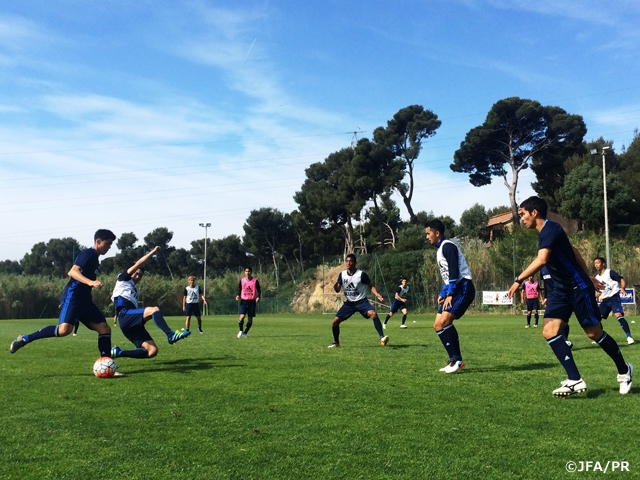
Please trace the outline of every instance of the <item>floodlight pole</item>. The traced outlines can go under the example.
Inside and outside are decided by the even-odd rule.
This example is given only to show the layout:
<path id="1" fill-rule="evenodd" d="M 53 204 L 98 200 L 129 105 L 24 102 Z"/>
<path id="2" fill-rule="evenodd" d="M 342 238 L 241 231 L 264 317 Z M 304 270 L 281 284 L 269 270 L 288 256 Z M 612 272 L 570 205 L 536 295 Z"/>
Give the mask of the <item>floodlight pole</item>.
<path id="1" fill-rule="evenodd" d="M 211 225 L 211 223 L 200 223 L 199 226 L 205 228 L 204 254 L 204 285 L 203 289 L 204 289 L 203 295 L 206 300 L 206 282 L 207 276 L 206 271 L 207 263 L 207 251 L 208 229 Z M 205 310 L 205 315 L 206 313 L 206 306 L 204 306 Z"/>
<path id="2" fill-rule="evenodd" d="M 606 168 L 605 151 L 611 147 L 605 145 L 602 150 L 603 177 L 604 203 L 605 234 L 606 250 L 606 256 L 607 268 L 612 268 L 610 260 L 610 249 L 609 234 L 608 211 L 607 195 L 606 172 Z"/>

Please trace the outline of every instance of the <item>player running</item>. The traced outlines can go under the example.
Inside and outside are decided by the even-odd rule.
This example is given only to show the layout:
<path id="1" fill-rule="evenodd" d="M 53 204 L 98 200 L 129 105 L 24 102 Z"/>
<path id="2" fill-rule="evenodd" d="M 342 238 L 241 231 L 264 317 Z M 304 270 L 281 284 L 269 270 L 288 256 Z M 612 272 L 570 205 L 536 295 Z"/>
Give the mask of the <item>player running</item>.
<path id="1" fill-rule="evenodd" d="M 617 379 L 621 394 L 629 393 L 632 384 L 633 366 L 625 361 L 615 340 L 602 329 L 600 313 L 595 298 L 595 287 L 602 288 L 604 284 L 589 275 L 589 271 L 583 258 L 577 249 L 571 245 L 565 232 L 559 224 L 547 219 L 547 203 L 542 199 L 534 195 L 521 203 L 519 210 L 522 223 L 529 229 L 535 229 L 539 232 L 538 255 L 517 277 L 507 293 L 511 299 L 524 279 L 546 266 L 554 284 L 546 303 L 542 333 L 569 377 L 561 382 L 561 386 L 553 391 L 554 396 L 567 396 L 588 390 L 586 383 L 581 377 L 569 347 L 562 332 L 564 326 L 574 311 L 587 336 L 598 343 L 614 362 L 618 372 Z"/>
<path id="2" fill-rule="evenodd" d="M 401 324 L 400 328 L 404 329 L 408 327 L 405 324 L 408 312 L 406 305 L 407 299 L 406 299 L 409 289 L 406 278 L 402 276 L 401 283 L 396 290 L 394 299 L 391 306 L 390 311 L 387 315 L 383 323 L 383 329 L 386 329 L 386 325 L 389 319 L 399 310 L 403 313 Z"/>
<path id="3" fill-rule="evenodd" d="M 603 319 L 607 319 L 611 311 L 617 319 L 621 327 L 626 334 L 627 342 L 630 345 L 635 343 L 630 331 L 629 325 L 624 316 L 624 311 L 621 302 L 619 293 L 625 289 L 626 285 L 625 279 L 615 271 L 607 268 L 606 261 L 601 257 L 594 258 L 594 267 L 598 273 L 595 278 L 605 284 L 605 289 L 601 292 L 599 309 Z"/>

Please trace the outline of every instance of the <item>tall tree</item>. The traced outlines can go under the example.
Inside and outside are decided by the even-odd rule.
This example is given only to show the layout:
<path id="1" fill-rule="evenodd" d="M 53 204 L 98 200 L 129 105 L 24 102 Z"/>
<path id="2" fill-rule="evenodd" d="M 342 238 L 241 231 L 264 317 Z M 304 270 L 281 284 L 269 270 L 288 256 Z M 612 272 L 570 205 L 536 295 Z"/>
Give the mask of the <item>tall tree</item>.
<path id="1" fill-rule="evenodd" d="M 0 273 L 8 274 L 12 274 L 19 275 L 23 273 L 23 269 L 18 261 L 13 261 L 8 259 L 0 262 Z"/>
<path id="2" fill-rule="evenodd" d="M 602 169 L 601 165 L 592 165 L 585 163 L 574 169 L 566 176 L 564 184 L 559 193 L 561 201 L 560 213 L 570 218 L 580 219 L 588 230 L 602 231 L 604 215 L 604 194 Z M 609 223 L 627 223 L 629 212 L 628 206 L 632 204 L 632 196 L 630 187 L 616 172 L 607 173 L 607 194 Z"/>
<path id="3" fill-rule="evenodd" d="M 173 280 L 173 273 L 168 262 L 168 258 L 175 249 L 175 247 L 169 245 L 173 236 L 173 232 L 171 232 L 165 227 L 158 227 L 144 237 L 145 247 L 145 251 L 150 251 L 156 246 L 161 246 L 160 254 L 154 257 L 148 261 L 146 266 L 151 273 L 157 273 L 161 275 L 165 275 L 168 273 Z"/>
<path id="4" fill-rule="evenodd" d="M 460 222 L 457 233 L 459 237 L 487 240 L 489 236 L 489 230 L 487 224 L 489 217 L 484 206 L 477 203 L 463 212 L 460 218 Z"/>
<path id="5" fill-rule="evenodd" d="M 378 244 L 384 247 L 388 232 L 380 206 L 379 198 L 383 196 L 389 199 L 393 188 L 400 183 L 404 175 L 403 167 L 404 163 L 401 159 L 396 159 L 391 150 L 379 144 L 371 142 L 367 139 L 361 139 L 356 146 L 353 159 L 344 168 L 343 180 L 352 186 L 357 197 L 367 201 L 371 200 L 374 206 L 375 216 L 373 217 L 377 220 L 378 234 Z"/>
<path id="6" fill-rule="evenodd" d="M 245 233 L 244 240 L 245 244 L 254 255 L 263 258 L 270 258 L 274 266 L 274 272 L 277 288 L 279 285 L 279 276 L 278 259 L 286 256 L 287 252 L 284 251 L 285 241 L 286 237 L 290 235 L 292 228 L 290 222 L 283 213 L 276 209 L 268 208 L 262 208 L 258 210 L 252 210 L 243 227 Z M 283 258 L 286 264 L 287 260 Z"/>
<path id="7" fill-rule="evenodd" d="M 388 148 L 393 155 L 404 163 L 405 172 L 408 177 L 408 183 L 398 182 L 396 188 L 401 196 L 409 214 L 411 223 L 417 223 L 417 219 L 411 204 L 414 190 L 414 173 L 415 163 L 420 153 L 424 140 L 435 135 L 441 123 L 436 114 L 420 105 L 412 105 L 399 110 L 387 124 L 387 128 L 379 127 L 373 133 L 374 142 Z"/>
<path id="8" fill-rule="evenodd" d="M 41 242 L 33 246 L 31 252 L 23 257 L 20 264 L 26 274 L 38 274 L 65 277 L 73 264 L 75 258 L 83 248 L 74 238 L 67 237 L 60 239 L 50 239 L 47 243 Z"/>
<path id="9" fill-rule="evenodd" d="M 635 224 L 640 224 L 640 135 L 637 128 L 634 132 L 634 138 L 626 150 L 623 146 L 623 152 L 618 156 L 621 175 L 629 186 L 633 197 L 631 204 L 627 206 L 630 216 L 629 221 Z"/>
<path id="10" fill-rule="evenodd" d="M 345 148 L 328 156 L 325 161 L 312 164 L 305 172 L 307 177 L 300 190 L 294 194 L 294 199 L 299 206 L 299 211 L 304 215 L 306 219 L 318 226 L 322 230 L 331 230 L 337 226 L 344 228 L 345 240 L 345 253 L 354 252 L 354 242 L 353 219 L 357 217 L 367 202 L 358 192 L 347 172 L 348 163 L 352 161 L 354 156 L 354 149 Z"/>
<path id="11" fill-rule="evenodd" d="M 511 97 L 496 102 L 492 107 L 483 124 L 470 130 L 454 155 L 454 162 L 450 167 L 453 171 L 468 173 L 471 184 L 478 187 L 490 184 L 494 176 L 501 177 L 508 190 L 511 209 L 514 224 L 518 223 L 516 196 L 520 172 L 528 167 L 534 158 L 550 163 L 562 161 L 581 148 L 583 138 L 586 132 L 586 127 L 581 116 L 569 114 L 558 106 L 542 106 L 538 101 Z"/>

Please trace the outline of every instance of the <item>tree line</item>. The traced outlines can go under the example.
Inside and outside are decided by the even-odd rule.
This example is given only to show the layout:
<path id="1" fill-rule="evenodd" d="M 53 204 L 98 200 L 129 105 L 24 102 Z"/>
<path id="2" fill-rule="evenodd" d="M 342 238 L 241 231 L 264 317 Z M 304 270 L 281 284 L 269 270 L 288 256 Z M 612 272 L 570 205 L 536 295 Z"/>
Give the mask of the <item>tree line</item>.
<path id="1" fill-rule="evenodd" d="M 270 271 L 278 289 L 280 282 L 297 283 L 306 269 L 318 264 L 324 256 L 357 253 L 418 251 L 427 247 L 421 225 L 434 215 L 426 210 L 416 211 L 412 198 L 416 187 L 414 173 L 424 142 L 435 135 L 441 123 L 436 114 L 420 105 L 411 105 L 398 111 L 386 124 L 375 129 L 371 139 L 363 138 L 353 145 L 330 154 L 324 161 L 312 164 L 305 171 L 306 179 L 293 197 L 299 207 L 290 213 L 271 208 L 253 209 L 245 221 L 243 237 L 232 235 L 219 239 L 207 239 L 205 260 L 205 239 L 193 240 L 189 249 L 171 247 L 173 233 L 164 227 L 157 228 L 140 240 L 132 233 L 122 233 L 116 243 L 119 253 L 102 261 L 101 270 L 107 274 L 125 269 L 156 245 L 162 246 L 162 252 L 147 264 L 149 273 L 171 278 L 200 275 L 206 262 L 208 276 L 217 277 L 228 271 L 238 271 L 248 264 Z M 606 162 L 610 224 L 626 225 L 628 242 L 640 244 L 640 205 L 635 198 L 640 190 L 640 136 L 636 130 L 632 143 L 617 154 L 612 143 L 601 138 L 590 142 L 583 140 L 587 130 L 581 115 L 570 114 L 556 106 L 543 106 L 537 101 L 512 97 L 495 102 L 482 124 L 470 130 L 454 154 L 451 170 L 468 175 L 471 184 L 480 187 L 500 178 L 505 186 L 509 204 L 489 211 L 477 203 L 463 213 L 458 223 L 448 215 L 439 217 L 447 227 L 447 235 L 469 240 L 488 240 L 487 219 L 494 214 L 509 211 L 517 224 L 516 194 L 520 172 L 530 167 L 537 176 L 532 188 L 549 203 L 551 209 L 567 217 L 579 219 L 587 230 L 602 231 L 603 207 L 602 154 Z M 0 273 L 64 277 L 82 246 L 75 239 L 67 237 L 38 243 L 19 261 L 0 261 Z M 409 217 L 409 221 L 402 221 L 399 208 L 391 197 L 398 194 Z"/>

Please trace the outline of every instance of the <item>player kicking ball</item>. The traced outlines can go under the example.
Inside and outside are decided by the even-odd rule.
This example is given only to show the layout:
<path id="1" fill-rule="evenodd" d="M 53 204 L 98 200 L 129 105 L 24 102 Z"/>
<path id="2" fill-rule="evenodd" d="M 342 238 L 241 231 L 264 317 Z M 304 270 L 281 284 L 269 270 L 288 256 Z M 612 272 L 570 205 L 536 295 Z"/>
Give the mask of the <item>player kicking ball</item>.
<path id="1" fill-rule="evenodd" d="M 145 327 L 145 323 L 152 319 L 158 328 L 164 332 L 170 345 L 190 335 L 190 331 L 176 332 L 169 327 L 158 307 L 138 308 L 138 295 L 137 286 L 144 274 L 144 264 L 159 251 L 160 247 L 156 246 L 153 250 L 139 259 L 133 266 L 119 274 L 112 296 L 121 330 L 124 336 L 135 345 L 136 349 L 124 350 L 115 345 L 111 351 L 111 357 L 148 358 L 156 357 L 158 350 L 157 346 Z"/>

